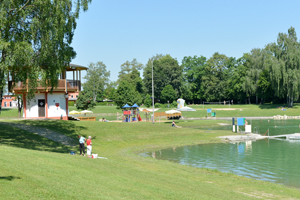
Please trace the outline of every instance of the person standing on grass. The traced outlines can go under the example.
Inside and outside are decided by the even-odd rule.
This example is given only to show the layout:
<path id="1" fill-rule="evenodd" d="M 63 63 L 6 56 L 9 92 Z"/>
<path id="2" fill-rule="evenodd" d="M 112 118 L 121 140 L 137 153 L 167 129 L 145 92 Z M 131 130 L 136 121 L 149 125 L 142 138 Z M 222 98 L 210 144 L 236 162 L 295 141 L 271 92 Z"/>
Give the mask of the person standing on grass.
<path id="1" fill-rule="evenodd" d="M 79 144 L 80 154 L 82 157 L 82 150 L 84 154 L 85 157 L 85 149 L 84 144 L 86 140 L 85 138 L 79 135 L 78 136 L 79 140 Z"/>
<path id="2" fill-rule="evenodd" d="M 92 145 L 91 136 L 89 136 L 86 142 L 87 144 L 87 156 L 90 156 L 92 151 Z"/>

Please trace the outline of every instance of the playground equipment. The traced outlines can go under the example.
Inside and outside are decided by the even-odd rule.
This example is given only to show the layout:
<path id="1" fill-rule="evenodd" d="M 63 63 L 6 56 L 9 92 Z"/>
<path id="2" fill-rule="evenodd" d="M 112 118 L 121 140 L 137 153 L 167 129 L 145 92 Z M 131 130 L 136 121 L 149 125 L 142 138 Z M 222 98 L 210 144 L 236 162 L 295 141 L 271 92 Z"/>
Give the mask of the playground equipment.
<path id="1" fill-rule="evenodd" d="M 139 106 L 136 104 L 132 105 L 134 106 L 130 106 L 127 104 L 121 108 L 123 108 L 123 120 L 121 121 L 125 122 L 129 122 L 142 121 L 142 120 L 139 113 Z"/>

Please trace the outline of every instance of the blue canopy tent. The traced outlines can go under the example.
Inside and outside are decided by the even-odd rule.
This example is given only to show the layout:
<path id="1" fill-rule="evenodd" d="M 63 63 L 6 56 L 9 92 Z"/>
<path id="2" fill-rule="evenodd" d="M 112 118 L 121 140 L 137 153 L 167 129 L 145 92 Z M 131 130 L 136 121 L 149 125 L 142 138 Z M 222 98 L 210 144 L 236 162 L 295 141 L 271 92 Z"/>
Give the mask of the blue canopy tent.
<path id="1" fill-rule="evenodd" d="M 127 103 L 126 105 L 121 108 L 131 108 L 131 105 L 130 107 Z"/>
<path id="2" fill-rule="evenodd" d="M 139 107 L 136 103 L 132 106 L 131 107 L 135 108 Z"/>

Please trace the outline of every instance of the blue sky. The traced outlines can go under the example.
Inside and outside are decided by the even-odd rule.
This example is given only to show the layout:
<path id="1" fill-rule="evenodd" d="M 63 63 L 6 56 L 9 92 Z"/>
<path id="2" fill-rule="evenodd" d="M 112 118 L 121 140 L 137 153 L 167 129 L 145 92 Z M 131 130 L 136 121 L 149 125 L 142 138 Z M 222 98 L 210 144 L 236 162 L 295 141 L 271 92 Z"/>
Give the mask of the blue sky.
<path id="1" fill-rule="evenodd" d="M 230 57 L 239 57 L 255 48 L 263 48 L 267 43 L 276 42 L 278 32 L 286 32 L 293 25 L 300 39 L 300 1 L 292 0 L 285 1 L 251 0 L 246 1 L 236 0 L 209 0 L 204 1 L 196 0 L 102 0 L 93 0 L 87 12 L 82 12 L 78 20 L 72 45 L 77 53 L 77 57 L 71 63 L 87 66 L 91 62 L 102 61 L 111 73 L 110 80 L 117 81 L 121 64 L 127 61 L 131 61 L 135 58 L 141 63 L 146 64 L 149 58 L 157 54 L 169 54 L 180 63 L 184 56 L 200 56 L 211 57 L 213 53 L 218 52 Z"/>

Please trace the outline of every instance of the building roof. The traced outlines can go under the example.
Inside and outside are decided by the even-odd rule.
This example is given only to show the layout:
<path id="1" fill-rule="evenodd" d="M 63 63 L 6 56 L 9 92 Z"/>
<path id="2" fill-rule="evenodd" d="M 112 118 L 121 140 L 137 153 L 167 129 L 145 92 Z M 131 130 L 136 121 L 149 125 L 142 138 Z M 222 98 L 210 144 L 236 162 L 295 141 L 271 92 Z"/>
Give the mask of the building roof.
<path id="1" fill-rule="evenodd" d="M 89 68 L 84 66 L 74 64 L 70 64 L 70 65 L 66 67 L 66 71 L 74 71 L 79 70 L 79 71 L 83 70 L 87 70 Z"/>

